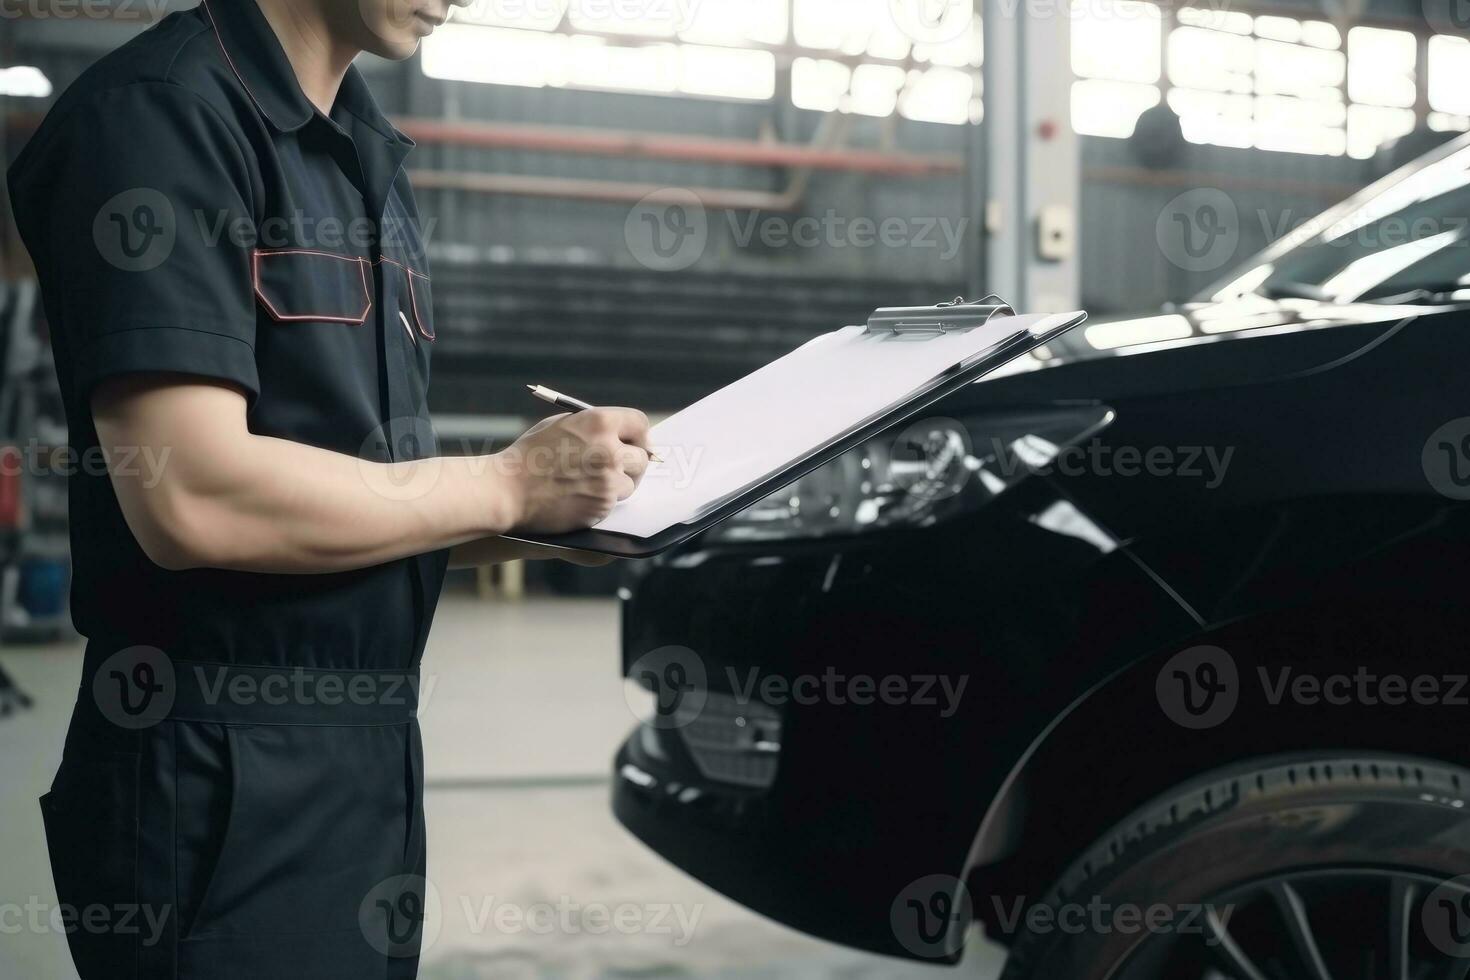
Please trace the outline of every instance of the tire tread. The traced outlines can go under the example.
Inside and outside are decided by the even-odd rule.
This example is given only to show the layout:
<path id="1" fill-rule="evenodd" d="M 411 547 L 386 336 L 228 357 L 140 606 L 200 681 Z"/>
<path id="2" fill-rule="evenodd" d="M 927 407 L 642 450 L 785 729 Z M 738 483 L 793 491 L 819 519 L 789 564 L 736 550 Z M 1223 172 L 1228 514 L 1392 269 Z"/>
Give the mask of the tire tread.
<path id="1" fill-rule="evenodd" d="M 1255 759 L 1212 772 L 1167 791 L 1115 826 L 1073 862 L 1043 898 L 1041 903 L 1055 907 L 1066 903 L 1099 878 L 1124 865 L 1133 852 L 1152 846 L 1162 837 L 1183 835 L 1196 825 L 1242 807 L 1265 806 L 1293 794 L 1362 788 L 1420 796 L 1426 790 L 1457 799 L 1458 806 L 1470 808 L 1462 790 L 1461 772 L 1450 765 L 1391 757 L 1341 753 L 1281 761 Z M 1031 962 L 1046 951 L 1042 947 L 1052 937 L 1025 931 L 1010 951 L 1001 980 L 1029 980 Z"/>

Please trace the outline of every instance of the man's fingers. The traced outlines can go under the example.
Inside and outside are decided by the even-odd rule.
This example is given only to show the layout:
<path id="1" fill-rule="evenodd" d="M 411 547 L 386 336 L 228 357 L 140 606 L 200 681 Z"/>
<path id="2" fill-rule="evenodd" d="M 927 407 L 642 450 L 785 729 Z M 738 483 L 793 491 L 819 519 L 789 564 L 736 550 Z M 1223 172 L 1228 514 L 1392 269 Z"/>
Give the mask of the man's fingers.
<path id="1" fill-rule="evenodd" d="M 614 484 L 617 489 L 617 498 L 619 502 L 628 499 L 636 491 L 637 485 L 636 481 L 631 477 L 625 474 L 621 474 L 614 479 Z"/>
<path id="2" fill-rule="evenodd" d="M 641 481 L 649 466 L 649 453 L 643 449 L 624 445 L 620 452 L 620 456 L 623 472 L 636 482 Z"/>
<path id="3" fill-rule="evenodd" d="M 599 416 L 599 421 L 605 423 L 621 442 L 647 449 L 648 441 L 649 421 L 644 413 L 636 409 L 615 407 L 593 409 Z"/>
<path id="4" fill-rule="evenodd" d="M 617 475 L 624 472 L 625 452 L 636 451 L 613 439 L 605 437 L 587 445 L 584 451 L 583 460 L 586 472 L 590 474 L 601 474 L 609 471 Z"/>

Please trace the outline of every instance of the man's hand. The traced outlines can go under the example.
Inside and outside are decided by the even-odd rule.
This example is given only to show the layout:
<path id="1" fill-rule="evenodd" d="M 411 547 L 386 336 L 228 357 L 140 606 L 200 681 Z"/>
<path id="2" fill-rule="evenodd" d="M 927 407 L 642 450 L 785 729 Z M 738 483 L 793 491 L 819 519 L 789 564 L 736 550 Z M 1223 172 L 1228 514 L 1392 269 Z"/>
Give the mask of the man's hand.
<path id="1" fill-rule="evenodd" d="M 516 513 L 512 529 L 519 532 L 562 533 L 587 528 L 605 519 L 618 502 L 632 495 L 649 464 L 647 416 L 637 410 L 621 408 L 599 408 L 577 413 L 557 416 L 536 425 L 496 458 L 497 468 L 513 487 Z"/>

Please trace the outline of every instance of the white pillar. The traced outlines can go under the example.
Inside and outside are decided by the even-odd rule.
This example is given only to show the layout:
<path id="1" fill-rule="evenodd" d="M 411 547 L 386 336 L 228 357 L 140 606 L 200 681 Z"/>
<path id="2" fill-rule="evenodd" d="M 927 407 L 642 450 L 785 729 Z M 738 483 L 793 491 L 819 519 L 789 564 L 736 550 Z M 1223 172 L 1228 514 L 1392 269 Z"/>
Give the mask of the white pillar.
<path id="1" fill-rule="evenodd" d="M 1041 312 L 1077 309 L 1080 304 L 1077 220 L 1080 183 L 1079 142 L 1070 125 L 1070 18 L 1067 0 L 976 0 L 982 11 L 985 46 L 983 77 L 986 219 L 988 232 L 984 286 L 1024 310 Z"/>

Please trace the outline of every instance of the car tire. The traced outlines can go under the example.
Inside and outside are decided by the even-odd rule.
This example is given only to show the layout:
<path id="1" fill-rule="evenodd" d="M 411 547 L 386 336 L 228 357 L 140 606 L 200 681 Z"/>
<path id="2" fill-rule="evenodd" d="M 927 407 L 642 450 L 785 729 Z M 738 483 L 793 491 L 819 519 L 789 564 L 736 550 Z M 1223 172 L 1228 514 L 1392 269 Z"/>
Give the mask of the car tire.
<path id="1" fill-rule="evenodd" d="M 1159 796 L 1113 828 L 1069 868 L 1040 903 L 1015 903 L 1008 925 L 1014 942 L 1001 980 L 1269 980 L 1273 978 L 1415 977 L 1462 978 L 1470 974 L 1470 878 L 1451 880 L 1470 872 L 1470 770 L 1408 756 L 1341 754 L 1263 758 L 1212 772 Z"/>

